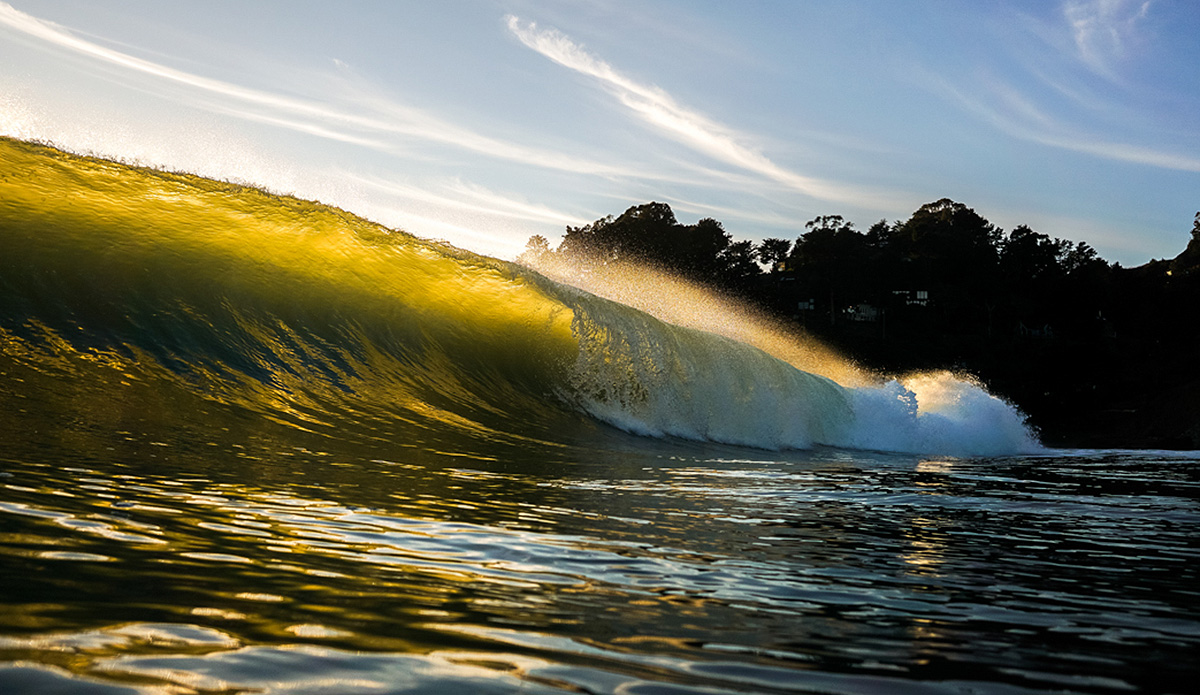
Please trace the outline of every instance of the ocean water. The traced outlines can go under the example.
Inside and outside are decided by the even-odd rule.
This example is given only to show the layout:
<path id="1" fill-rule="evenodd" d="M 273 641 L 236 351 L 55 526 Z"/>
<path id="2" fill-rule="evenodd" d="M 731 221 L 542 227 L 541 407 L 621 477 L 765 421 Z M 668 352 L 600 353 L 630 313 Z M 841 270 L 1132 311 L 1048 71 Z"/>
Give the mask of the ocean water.
<path id="1" fill-rule="evenodd" d="M 29 143 L 0 139 L 0 693 L 855 693 L 1192 692 L 1200 669 L 1200 453 L 1046 450 L 1013 408 L 970 381 L 943 374 L 868 380 L 695 326 L 682 325 L 516 266 L 383 229 L 339 210 L 239 186 L 70 155 Z"/>

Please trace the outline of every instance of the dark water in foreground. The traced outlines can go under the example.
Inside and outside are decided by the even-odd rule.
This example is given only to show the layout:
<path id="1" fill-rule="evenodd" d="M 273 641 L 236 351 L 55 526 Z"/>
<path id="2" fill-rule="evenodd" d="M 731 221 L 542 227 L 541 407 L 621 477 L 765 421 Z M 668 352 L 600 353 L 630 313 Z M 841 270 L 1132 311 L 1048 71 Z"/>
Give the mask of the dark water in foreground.
<path id="1" fill-rule="evenodd" d="M 130 430 L 113 437 L 111 448 L 66 461 L 0 455 L 0 660 L 0 692 L 461 692 L 710 693 L 743 692 L 1192 692 L 1200 647 L 1199 460 L 1163 454 L 1122 452 L 963 461 L 825 450 L 776 454 L 702 444 L 611 440 L 605 448 L 574 461 L 482 461 L 426 454 L 419 462 L 354 459 L 252 439 L 167 445 Z"/>

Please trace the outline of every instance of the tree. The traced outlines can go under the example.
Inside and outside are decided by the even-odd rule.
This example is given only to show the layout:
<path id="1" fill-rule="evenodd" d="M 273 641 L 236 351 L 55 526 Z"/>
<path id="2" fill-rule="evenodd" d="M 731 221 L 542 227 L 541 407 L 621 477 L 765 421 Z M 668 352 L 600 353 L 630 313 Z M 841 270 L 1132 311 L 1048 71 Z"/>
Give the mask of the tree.
<path id="1" fill-rule="evenodd" d="M 938 201 L 926 204 L 917 210 L 909 220 L 894 229 L 894 234 L 907 244 L 910 255 L 931 260 L 939 271 L 967 278 L 980 267 L 996 263 L 1002 231 L 966 205 L 945 198 Z"/>
<path id="2" fill-rule="evenodd" d="M 720 222 L 712 218 L 703 218 L 694 225 L 680 227 L 673 247 L 665 249 L 661 261 L 662 265 L 671 268 L 684 275 L 699 280 L 710 280 L 715 274 L 719 274 L 725 265 L 721 258 L 732 242 L 732 238 Z"/>
<path id="3" fill-rule="evenodd" d="M 670 250 L 680 248 L 680 227 L 669 204 L 653 202 L 631 207 L 618 217 L 607 216 L 582 227 L 568 227 L 557 252 L 570 259 L 590 263 L 604 263 L 614 261 L 660 263 L 670 255 Z"/>
<path id="4" fill-rule="evenodd" d="M 560 255 L 575 261 L 600 262 L 611 259 L 614 252 L 611 239 L 612 235 L 608 230 L 614 223 L 614 218 L 610 215 L 578 228 L 567 225 L 565 235 L 557 250 Z"/>
<path id="5" fill-rule="evenodd" d="M 893 228 L 892 243 L 896 244 L 902 258 L 910 258 L 914 270 L 925 284 L 951 284 L 977 287 L 982 283 L 991 282 L 997 269 L 999 250 L 1002 234 L 1001 230 L 967 206 L 948 199 L 942 199 L 922 206 L 905 222 Z"/>
<path id="6" fill-rule="evenodd" d="M 785 239 L 773 238 L 767 238 L 762 241 L 754 252 L 758 261 L 769 266 L 772 272 L 780 272 L 784 267 L 791 251 L 791 242 Z"/>
<path id="7" fill-rule="evenodd" d="M 1084 242 L 1078 242 L 1072 246 L 1068 242 L 1068 249 L 1061 259 L 1064 270 L 1069 274 L 1076 274 L 1089 269 L 1096 268 L 1107 270 L 1108 266 L 1107 262 L 1100 258 L 1094 248 Z"/>
<path id="8" fill-rule="evenodd" d="M 738 287 L 744 285 L 749 279 L 761 274 L 761 270 L 755 261 L 754 248 L 752 242 L 745 240 L 731 243 L 723 250 L 718 258 L 721 266 L 720 273 L 721 284 L 730 287 Z"/>
<path id="9" fill-rule="evenodd" d="M 1006 276 L 1014 281 L 1023 282 L 1064 274 L 1065 270 L 1063 263 L 1071 249 L 1069 243 L 1060 239 L 1052 239 L 1047 235 L 1036 232 L 1027 226 L 1021 225 L 1011 231 L 1002 245 L 999 258 L 1002 269 Z"/>
<path id="10" fill-rule="evenodd" d="M 618 217 L 607 216 L 582 227 L 567 227 L 565 236 L 557 251 L 564 259 L 587 265 L 596 265 L 617 262 L 646 264 L 703 283 L 740 283 L 745 277 L 762 272 L 753 261 L 753 247 L 751 242 L 733 249 L 732 237 L 716 219 L 705 218 L 692 225 L 680 225 L 668 204 L 653 202 L 630 207 Z"/>
<path id="11" fill-rule="evenodd" d="M 806 269 L 811 272 L 821 268 L 827 268 L 838 273 L 852 271 L 854 266 L 865 260 L 866 238 L 854 229 L 853 223 L 846 222 L 840 215 L 828 215 L 815 218 L 804 225 L 810 230 L 799 237 L 794 244 L 788 260 L 790 268 L 797 271 Z"/>
<path id="12" fill-rule="evenodd" d="M 801 293 L 826 303 L 825 309 L 833 321 L 840 309 L 870 297 L 875 291 L 866 237 L 854 229 L 854 225 L 839 215 L 825 215 L 812 219 L 804 225 L 809 230 L 796 240 L 787 262 L 788 272 L 796 275 Z"/>
<path id="13" fill-rule="evenodd" d="M 1197 212 L 1194 218 L 1190 241 L 1184 251 L 1171 262 L 1171 273 L 1180 275 L 1200 272 L 1200 212 Z"/>
<path id="14" fill-rule="evenodd" d="M 529 238 L 526 245 L 525 250 L 517 259 L 518 262 L 528 265 L 535 265 L 551 252 L 549 241 L 543 235 L 534 235 Z"/>
<path id="15" fill-rule="evenodd" d="M 894 225 L 889 224 L 886 219 L 881 219 L 870 227 L 866 235 L 866 240 L 868 245 L 874 248 L 880 249 L 888 246 L 893 234 L 895 227 L 899 227 L 901 223 L 898 222 Z"/>

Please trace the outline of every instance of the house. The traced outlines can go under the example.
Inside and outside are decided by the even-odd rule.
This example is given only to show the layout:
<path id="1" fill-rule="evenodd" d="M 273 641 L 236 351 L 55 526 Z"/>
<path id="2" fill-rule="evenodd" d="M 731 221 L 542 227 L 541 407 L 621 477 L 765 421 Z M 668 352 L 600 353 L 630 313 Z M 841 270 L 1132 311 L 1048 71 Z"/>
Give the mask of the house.
<path id="1" fill-rule="evenodd" d="M 929 306 L 929 292 L 926 290 L 893 290 L 892 294 L 895 299 L 904 304 L 910 306 Z"/>
<path id="2" fill-rule="evenodd" d="M 845 311 L 847 318 L 852 321 L 865 322 L 874 322 L 878 320 L 880 313 L 879 309 L 869 304 L 864 303 L 849 307 Z"/>

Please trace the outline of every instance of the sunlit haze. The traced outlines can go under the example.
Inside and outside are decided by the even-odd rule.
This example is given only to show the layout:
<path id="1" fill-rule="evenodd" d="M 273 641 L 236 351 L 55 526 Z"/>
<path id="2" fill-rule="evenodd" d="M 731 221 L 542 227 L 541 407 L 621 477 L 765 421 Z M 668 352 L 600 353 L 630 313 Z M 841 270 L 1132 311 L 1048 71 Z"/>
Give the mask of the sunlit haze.
<path id="1" fill-rule="evenodd" d="M 585 270 L 552 254 L 546 254 L 532 263 L 533 267 L 549 277 L 646 312 L 665 322 L 717 334 L 758 348 L 802 370 L 829 378 L 844 386 L 858 386 L 875 383 L 879 377 L 861 368 L 850 359 L 802 332 L 780 326 L 778 321 L 744 303 L 651 268 L 632 264 L 614 263 Z"/>
<path id="2" fill-rule="evenodd" d="M 1084 0 L 979 3 L 809 2 L 722 3 L 593 1 L 331 2 L 186 3 L 20 0 L 0 6 L 0 134 L 47 141 L 72 150 L 249 183 L 333 204 L 413 233 L 511 260 L 533 233 L 557 242 L 564 229 L 652 200 L 669 203 L 683 223 L 714 216 L 738 239 L 795 238 L 813 216 L 839 213 L 864 230 L 879 219 L 905 219 L 922 204 L 948 196 L 1007 229 L 1024 223 L 1045 234 L 1090 243 L 1108 260 L 1134 265 L 1179 253 L 1187 243 L 1200 185 L 1200 9 L 1192 2 Z"/>

